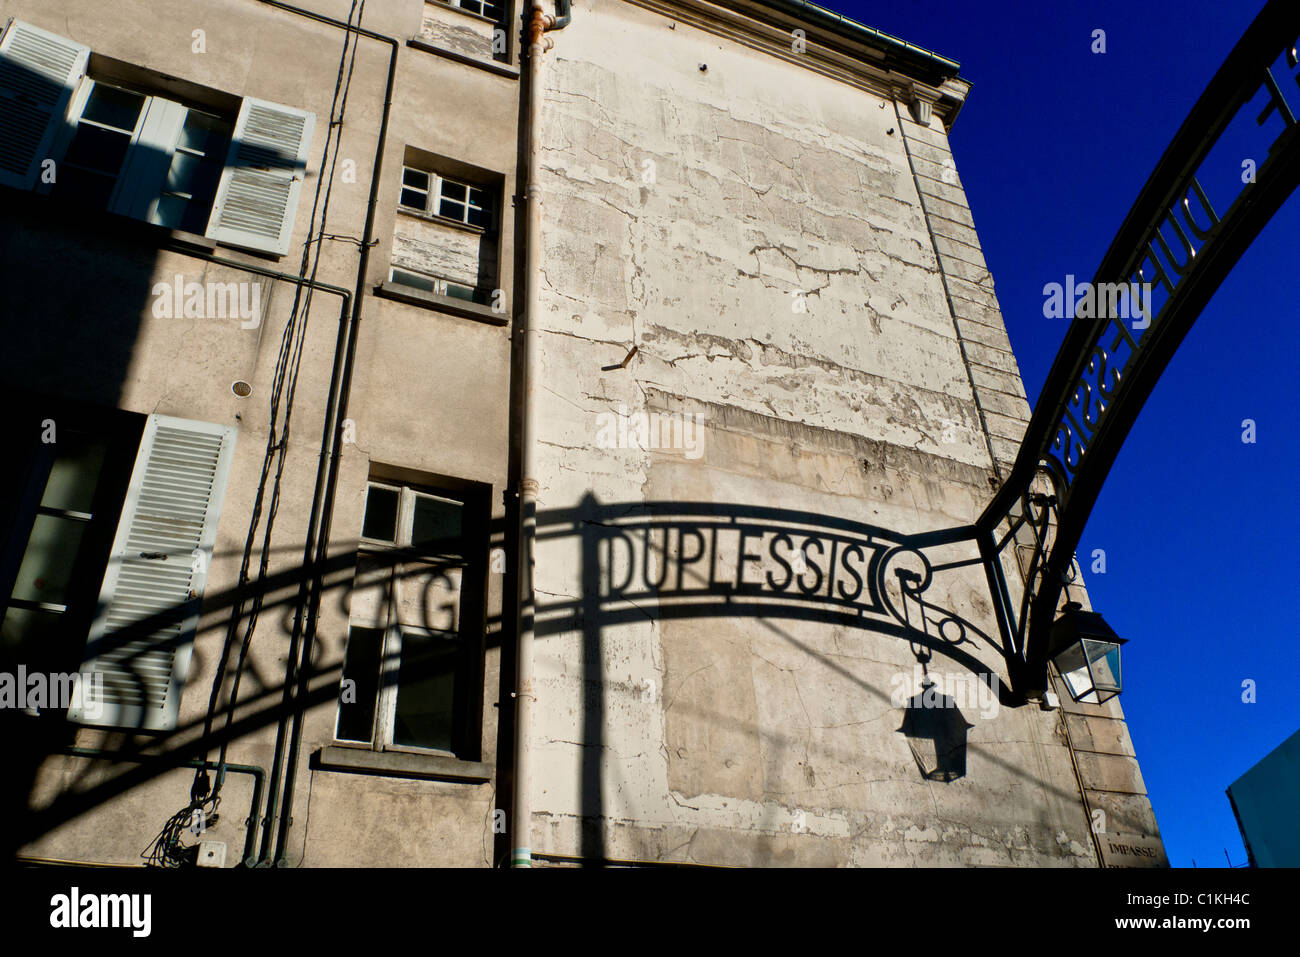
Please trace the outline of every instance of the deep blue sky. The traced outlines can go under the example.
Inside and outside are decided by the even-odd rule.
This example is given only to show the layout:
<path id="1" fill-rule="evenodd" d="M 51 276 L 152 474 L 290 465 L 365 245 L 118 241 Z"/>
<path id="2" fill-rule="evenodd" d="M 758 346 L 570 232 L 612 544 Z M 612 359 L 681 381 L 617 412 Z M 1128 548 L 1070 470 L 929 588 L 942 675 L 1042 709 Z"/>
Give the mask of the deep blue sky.
<path id="1" fill-rule="evenodd" d="M 1274 218 L 1198 320 L 1137 421 L 1096 506 L 1078 552 L 1094 607 L 1126 638 L 1123 707 L 1172 865 L 1224 866 L 1225 847 L 1235 865 L 1246 857 L 1224 788 L 1300 726 L 1296 609 L 1300 509 L 1296 503 L 1300 335 L 1295 292 L 1300 265 L 1300 199 L 1298 194 Z M 821 0 L 824 6 L 958 61 L 974 88 L 951 134 L 951 142 L 1031 403 L 1035 402 L 1068 322 L 1043 318 L 1043 284 L 1090 277 L 1165 146 L 1225 56 L 1263 5 L 1261 0 L 1098 0 L 1094 2 Z M 1088 573 L 1096 548 L 1106 550 L 1106 574 Z M 1242 443 L 1242 419 L 1256 420 L 1257 443 Z M 1106 30 L 1107 53 L 1090 52 L 1094 29 Z M 1256 681 L 1257 703 L 1242 703 L 1242 681 Z"/>

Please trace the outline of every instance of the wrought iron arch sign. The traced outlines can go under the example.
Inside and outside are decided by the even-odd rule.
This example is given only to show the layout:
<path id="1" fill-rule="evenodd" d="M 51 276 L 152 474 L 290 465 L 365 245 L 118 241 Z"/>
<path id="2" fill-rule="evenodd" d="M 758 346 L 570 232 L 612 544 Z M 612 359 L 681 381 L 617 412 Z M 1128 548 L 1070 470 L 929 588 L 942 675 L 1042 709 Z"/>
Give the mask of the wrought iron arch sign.
<path id="1" fill-rule="evenodd" d="M 1091 287 L 1129 289 L 1134 284 L 1150 284 L 1153 297 L 1128 327 L 1116 308 L 1101 308 L 1101 318 L 1076 312 L 1049 373 L 1011 472 L 977 522 L 976 528 L 1003 637 L 1015 650 L 1015 690 L 1033 698 L 1047 688 L 1048 635 L 1086 522 L 1123 442 L 1159 378 L 1199 314 L 1247 248 L 1300 183 L 1300 94 L 1298 59 L 1300 5 L 1293 0 L 1270 0 L 1220 67 L 1157 163 L 1099 266 Z M 1250 182 L 1245 174 L 1223 213 L 1216 212 L 1197 175 L 1234 120 L 1251 117 L 1258 126 L 1277 118 L 1284 124 Z M 1023 600 L 1013 603 L 1001 559 L 1008 544 L 1019 542 L 1029 554 Z M 1248 110 L 1261 90 L 1268 100 L 1262 112 L 1250 117 Z"/>

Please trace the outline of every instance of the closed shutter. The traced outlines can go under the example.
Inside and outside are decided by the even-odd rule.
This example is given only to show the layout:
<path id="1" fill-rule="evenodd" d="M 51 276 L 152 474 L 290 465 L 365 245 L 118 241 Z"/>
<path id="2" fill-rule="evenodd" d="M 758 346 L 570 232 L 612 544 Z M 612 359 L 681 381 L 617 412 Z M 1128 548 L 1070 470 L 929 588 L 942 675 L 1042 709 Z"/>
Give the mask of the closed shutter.
<path id="1" fill-rule="evenodd" d="M 68 719 L 101 726 L 164 730 L 176 728 L 181 690 L 185 681 L 236 436 L 235 428 L 153 414 L 146 425 L 113 546 L 81 672 L 81 688 L 94 689 L 96 673 L 102 682 L 102 700 L 84 702 L 69 711 Z"/>
<path id="2" fill-rule="evenodd" d="M 314 127 L 314 114 L 249 98 L 243 101 L 207 233 L 209 238 L 229 245 L 282 255 L 288 253 Z"/>
<path id="3" fill-rule="evenodd" d="M 28 190 L 34 186 L 59 127 L 64 120 L 68 103 L 77 84 L 85 72 L 90 49 L 65 38 L 14 19 L 0 41 L 0 183 Z"/>

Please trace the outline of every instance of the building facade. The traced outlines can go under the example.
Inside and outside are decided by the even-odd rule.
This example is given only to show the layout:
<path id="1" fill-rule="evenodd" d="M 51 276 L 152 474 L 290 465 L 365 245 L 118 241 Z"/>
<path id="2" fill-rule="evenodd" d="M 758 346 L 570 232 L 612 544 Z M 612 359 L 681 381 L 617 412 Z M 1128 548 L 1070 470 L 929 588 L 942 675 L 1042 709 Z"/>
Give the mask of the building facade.
<path id="1" fill-rule="evenodd" d="M 1300 790 L 1300 730 L 1290 736 L 1234 781 L 1225 791 L 1240 831 L 1250 867 L 1300 867 L 1300 837 L 1292 810 Z"/>
<path id="2" fill-rule="evenodd" d="M 1165 863 L 1158 831 L 1117 701 L 1044 710 L 1014 699 L 979 551 L 964 535 L 1014 459 L 1029 410 L 947 137 L 970 87 L 953 61 L 793 0 L 583 0 L 546 6 L 531 59 L 523 0 L 300 0 L 82 4 L 74 0 L 0 0 L 6 355 L 20 466 L 6 475 L 5 670 L 80 677 L 75 701 L 16 702 L 1 712 L 22 752 L 5 800 L 26 824 L 13 851 L 27 860 L 317 866 L 500 865 L 509 861 L 764 865 L 1065 865 Z"/>

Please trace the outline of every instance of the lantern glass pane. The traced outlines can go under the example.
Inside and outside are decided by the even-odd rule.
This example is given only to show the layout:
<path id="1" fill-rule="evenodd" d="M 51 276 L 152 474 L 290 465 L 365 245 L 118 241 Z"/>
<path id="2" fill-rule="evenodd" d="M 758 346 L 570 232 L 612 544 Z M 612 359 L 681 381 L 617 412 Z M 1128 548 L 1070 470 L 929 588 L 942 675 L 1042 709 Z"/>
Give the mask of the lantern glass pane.
<path id="1" fill-rule="evenodd" d="M 1098 691 L 1109 696 L 1118 693 L 1121 689 L 1120 654 L 1120 646 L 1116 643 L 1086 638 L 1081 640 L 1091 668 L 1093 684 Z"/>
<path id="2" fill-rule="evenodd" d="M 1072 699 L 1076 701 L 1086 701 L 1096 703 L 1091 676 L 1083 648 L 1080 643 L 1075 642 L 1055 657 L 1055 663 Z"/>

